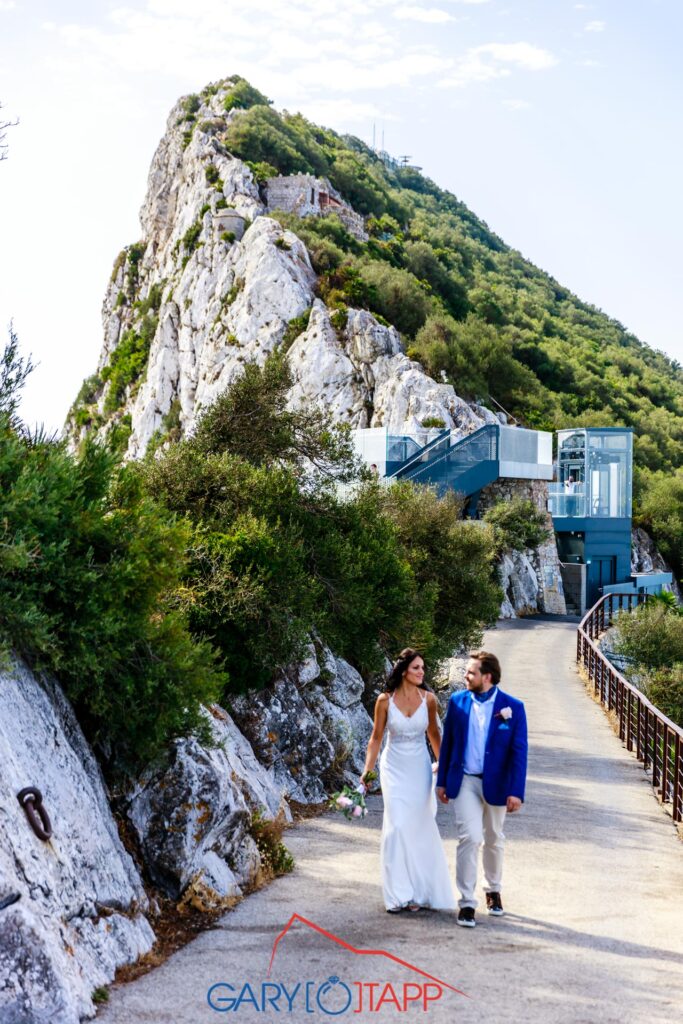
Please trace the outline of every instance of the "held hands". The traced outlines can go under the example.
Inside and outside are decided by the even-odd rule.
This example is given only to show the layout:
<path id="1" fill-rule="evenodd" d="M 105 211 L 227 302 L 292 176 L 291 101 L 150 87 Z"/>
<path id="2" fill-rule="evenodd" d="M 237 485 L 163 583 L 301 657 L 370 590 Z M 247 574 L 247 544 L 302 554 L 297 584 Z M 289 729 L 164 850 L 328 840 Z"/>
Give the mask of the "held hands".
<path id="1" fill-rule="evenodd" d="M 522 807 L 522 802 L 520 798 L 513 796 L 508 796 L 506 804 L 507 812 L 513 813 L 517 811 Z"/>
<path id="2" fill-rule="evenodd" d="M 448 804 L 449 800 L 448 796 L 447 796 L 445 787 L 439 787 L 437 786 L 435 790 L 436 794 L 438 800 L 444 804 Z"/>

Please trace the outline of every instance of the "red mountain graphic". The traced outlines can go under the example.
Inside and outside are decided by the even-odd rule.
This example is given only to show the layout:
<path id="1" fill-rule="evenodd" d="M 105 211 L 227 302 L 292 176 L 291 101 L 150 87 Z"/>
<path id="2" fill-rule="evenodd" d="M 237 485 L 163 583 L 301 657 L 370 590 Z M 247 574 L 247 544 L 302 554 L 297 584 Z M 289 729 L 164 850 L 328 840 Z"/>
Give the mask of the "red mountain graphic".
<path id="1" fill-rule="evenodd" d="M 365 956 L 382 956 L 415 972 L 425 978 L 463 996 L 467 997 L 466 993 L 416 966 L 402 959 L 387 951 L 380 949 L 360 949 L 356 948 L 337 936 L 295 912 L 275 939 L 272 949 L 271 957 L 267 973 L 268 978 L 270 976 L 278 945 L 281 940 L 287 933 L 295 922 L 298 921 L 356 955 Z"/>

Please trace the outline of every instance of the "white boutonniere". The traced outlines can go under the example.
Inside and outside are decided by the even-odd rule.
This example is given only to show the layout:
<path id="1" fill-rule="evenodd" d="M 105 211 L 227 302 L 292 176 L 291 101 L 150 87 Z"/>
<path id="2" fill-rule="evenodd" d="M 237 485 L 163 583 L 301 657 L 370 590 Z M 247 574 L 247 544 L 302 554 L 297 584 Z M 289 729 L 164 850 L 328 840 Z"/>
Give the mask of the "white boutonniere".
<path id="1" fill-rule="evenodd" d="M 496 713 L 494 717 L 500 718 L 504 721 L 509 720 L 512 716 L 512 711 L 511 707 L 507 706 Z"/>

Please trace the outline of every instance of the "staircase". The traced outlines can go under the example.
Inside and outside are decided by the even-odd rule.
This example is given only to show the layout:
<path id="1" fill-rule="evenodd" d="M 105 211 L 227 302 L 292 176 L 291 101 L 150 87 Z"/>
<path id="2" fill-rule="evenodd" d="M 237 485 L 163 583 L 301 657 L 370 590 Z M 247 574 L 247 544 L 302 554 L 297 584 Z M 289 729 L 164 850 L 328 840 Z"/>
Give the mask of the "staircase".
<path id="1" fill-rule="evenodd" d="M 498 452 L 499 426 L 488 424 L 478 430 L 454 443 L 451 443 L 451 430 L 445 431 L 403 462 L 398 468 L 388 475 L 390 479 L 406 479 L 417 483 L 435 486 L 440 495 L 450 489 L 467 497 L 477 494 L 482 488 L 496 480 L 499 475 L 499 456 Z"/>

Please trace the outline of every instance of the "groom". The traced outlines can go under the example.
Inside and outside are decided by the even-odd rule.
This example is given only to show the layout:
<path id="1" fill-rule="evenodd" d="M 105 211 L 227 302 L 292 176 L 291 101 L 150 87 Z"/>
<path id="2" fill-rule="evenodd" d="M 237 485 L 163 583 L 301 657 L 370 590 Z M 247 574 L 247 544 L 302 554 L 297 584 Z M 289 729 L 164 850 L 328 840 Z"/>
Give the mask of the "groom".
<path id="1" fill-rule="evenodd" d="M 456 883 L 460 893 L 458 925 L 474 928 L 477 901 L 474 895 L 477 880 L 478 854 L 483 841 L 483 863 L 488 914 L 502 916 L 501 886 L 504 837 L 502 829 L 506 813 L 518 811 L 523 801 L 527 759 L 527 728 L 524 704 L 497 688 L 501 675 L 500 663 L 494 654 L 484 651 L 471 653 L 465 675 L 467 689 L 453 694 L 450 699 L 444 725 L 438 768 L 436 793 L 440 801 L 446 804 L 453 798 L 458 838 L 456 869 Z"/>

